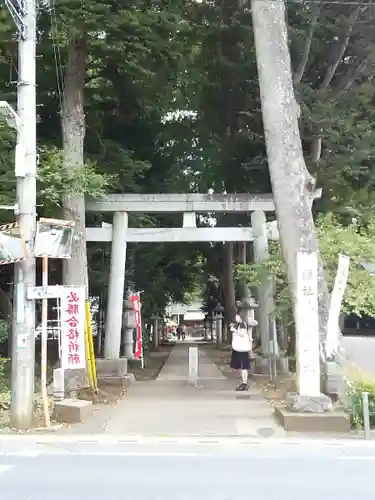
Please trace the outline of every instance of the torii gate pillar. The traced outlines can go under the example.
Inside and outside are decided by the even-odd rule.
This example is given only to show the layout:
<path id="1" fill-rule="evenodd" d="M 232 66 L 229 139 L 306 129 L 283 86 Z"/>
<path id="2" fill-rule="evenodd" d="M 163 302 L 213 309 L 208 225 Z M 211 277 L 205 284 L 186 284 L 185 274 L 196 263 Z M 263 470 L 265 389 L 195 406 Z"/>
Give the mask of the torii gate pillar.
<path id="1" fill-rule="evenodd" d="M 128 225 L 128 214 L 125 212 L 115 212 L 113 217 L 112 236 L 112 240 L 108 294 L 104 348 L 104 359 L 118 359 L 120 356 L 121 336 L 123 312 L 124 289 L 125 283 L 126 252 L 127 246 L 126 240 Z"/>

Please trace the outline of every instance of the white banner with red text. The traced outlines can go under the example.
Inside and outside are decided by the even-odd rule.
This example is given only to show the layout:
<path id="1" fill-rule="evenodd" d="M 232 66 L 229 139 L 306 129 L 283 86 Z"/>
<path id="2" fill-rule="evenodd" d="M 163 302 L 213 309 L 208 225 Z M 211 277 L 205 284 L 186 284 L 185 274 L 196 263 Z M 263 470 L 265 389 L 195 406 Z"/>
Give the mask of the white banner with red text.
<path id="1" fill-rule="evenodd" d="M 84 332 L 85 326 L 85 287 L 70 287 L 64 289 L 61 298 L 61 368 L 66 369 L 83 369 L 86 367 L 85 344 Z"/>

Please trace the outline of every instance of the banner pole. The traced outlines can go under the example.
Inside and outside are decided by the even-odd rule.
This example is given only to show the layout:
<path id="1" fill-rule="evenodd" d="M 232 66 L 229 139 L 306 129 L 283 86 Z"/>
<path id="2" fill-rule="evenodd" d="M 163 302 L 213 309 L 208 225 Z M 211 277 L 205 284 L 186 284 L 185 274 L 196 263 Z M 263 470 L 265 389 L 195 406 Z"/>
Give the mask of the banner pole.
<path id="1" fill-rule="evenodd" d="M 45 427 L 50 427 L 51 424 L 49 410 L 49 406 L 47 388 L 47 355 L 48 333 L 48 302 L 47 298 L 43 298 L 42 303 L 42 318 L 41 341 L 41 392 L 43 404 L 43 408 L 45 423 Z M 42 287 L 48 287 L 48 256 L 42 256 Z"/>
<path id="2" fill-rule="evenodd" d="M 141 369 L 144 370 L 144 354 L 142 328 L 142 324 L 141 307 L 142 309 L 141 302 L 141 296 L 140 292 L 138 292 L 139 306 L 139 316 L 140 330 L 140 334 L 141 354 Z"/>

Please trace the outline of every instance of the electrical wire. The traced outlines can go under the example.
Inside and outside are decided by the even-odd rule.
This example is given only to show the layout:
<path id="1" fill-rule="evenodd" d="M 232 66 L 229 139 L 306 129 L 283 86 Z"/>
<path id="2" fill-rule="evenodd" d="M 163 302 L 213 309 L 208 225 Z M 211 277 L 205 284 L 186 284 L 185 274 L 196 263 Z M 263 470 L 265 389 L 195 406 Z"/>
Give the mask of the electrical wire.
<path id="1" fill-rule="evenodd" d="M 64 97 L 64 83 L 63 68 L 61 54 L 59 44 L 56 38 L 56 34 L 58 23 L 57 24 L 56 7 L 56 0 L 51 0 L 50 7 L 48 11 L 50 20 L 50 30 L 53 48 L 55 67 L 56 78 L 57 88 L 60 105 L 60 113 L 63 109 Z"/>
<path id="2" fill-rule="evenodd" d="M 260 3 L 273 3 L 296 4 L 300 4 L 301 6 L 305 5 L 314 4 L 320 4 L 321 6 L 334 4 L 341 5 L 354 5 L 371 6 L 375 6 L 375 1 L 369 2 L 364 2 L 356 0 L 346 0 L 348 1 L 342 0 L 253 0 Z M 252 2 L 249 0 L 249 4 Z"/>

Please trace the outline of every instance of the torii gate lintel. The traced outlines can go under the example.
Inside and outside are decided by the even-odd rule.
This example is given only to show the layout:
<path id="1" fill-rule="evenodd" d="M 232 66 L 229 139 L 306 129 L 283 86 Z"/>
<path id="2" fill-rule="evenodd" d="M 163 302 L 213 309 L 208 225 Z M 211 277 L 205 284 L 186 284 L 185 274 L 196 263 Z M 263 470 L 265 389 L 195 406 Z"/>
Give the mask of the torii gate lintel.
<path id="1" fill-rule="evenodd" d="M 114 212 L 113 225 L 105 224 L 100 228 L 86 228 L 86 241 L 97 242 L 112 241 L 110 271 L 106 320 L 106 332 L 104 350 L 104 358 L 114 360 L 119 359 L 120 353 L 126 262 L 126 248 L 128 242 L 163 242 L 226 241 L 254 241 L 254 253 L 257 261 L 268 257 L 268 239 L 278 239 L 277 221 L 266 224 L 265 212 L 273 212 L 275 207 L 272 195 L 268 194 L 201 194 L 197 193 L 171 194 L 109 194 L 98 200 L 87 202 L 86 210 L 92 212 Z M 128 228 L 128 213 L 183 213 L 183 228 Z M 196 213 L 219 213 L 222 212 L 251 213 L 252 227 L 216 227 L 202 228 L 195 225 Z M 262 332 L 262 344 L 266 348 L 268 341 L 270 299 L 264 297 L 259 305 L 260 325 Z M 130 360 L 133 355 L 132 328 L 125 335 L 125 355 Z M 311 202 L 321 196 L 321 190 L 316 190 L 311 197 Z"/>

